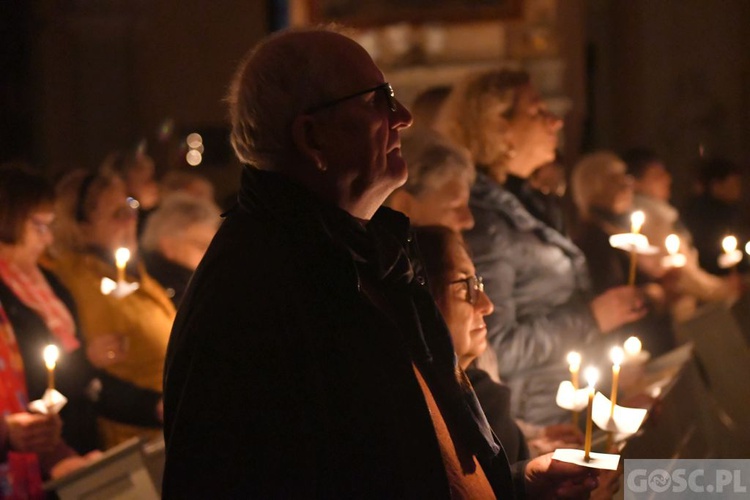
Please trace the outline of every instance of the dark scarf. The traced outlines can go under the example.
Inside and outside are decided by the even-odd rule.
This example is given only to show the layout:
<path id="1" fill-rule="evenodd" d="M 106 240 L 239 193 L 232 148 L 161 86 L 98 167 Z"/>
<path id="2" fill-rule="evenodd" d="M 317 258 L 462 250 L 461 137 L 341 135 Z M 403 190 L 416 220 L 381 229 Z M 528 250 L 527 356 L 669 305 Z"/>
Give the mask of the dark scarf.
<path id="1" fill-rule="evenodd" d="M 311 243 L 315 240 L 328 248 L 332 245 L 348 253 L 355 264 L 359 284 L 364 280 L 381 292 L 388 304 L 392 321 L 403 330 L 405 344 L 414 363 L 425 378 L 453 431 L 457 442 L 466 443 L 477 456 L 494 458 L 501 452 L 468 380 L 457 367 L 450 334 L 426 286 L 407 216 L 382 206 L 370 221 L 362 222 L 341 209 L 318 199 L 308 190 L 279 174 L 246 168 L 243 174 L 242 188 L 238 198 L 239 206 L 244 209 L 259 208 L 271 210 L 274 216 L 283 218 L 305 233 L 303 238 Z M 451 361 L 438 363 L 437 359 Z"/>

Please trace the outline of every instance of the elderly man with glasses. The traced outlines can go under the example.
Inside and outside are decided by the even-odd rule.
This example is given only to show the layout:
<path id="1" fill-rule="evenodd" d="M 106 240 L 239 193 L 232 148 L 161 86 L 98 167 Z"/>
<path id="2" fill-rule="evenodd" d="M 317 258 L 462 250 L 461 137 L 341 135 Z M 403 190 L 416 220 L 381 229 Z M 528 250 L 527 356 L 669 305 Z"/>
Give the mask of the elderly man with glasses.
<path id="1" fill-rule="evenodd" d="M 419 272 L 412 265 L 413 247 L 407 218 L 380 205 L 407 178 L 406 162 L 401 158 L 399 131 L 411 124 L 411 114 L 395 99 L 392 90 L 365 50 L 344 35 L 320 29 L 281 32 L 261 42 L 241 64 L 228 94 L 234 150 L 245 165 L 237 206 L 231 210 L 199 266 L 184 298 L 172 333 L 165 373 L 165 416 L 166 462 L 163 493 L 165 498 L 487 498 L 513 496 L 511 473 L 500 445 L 489 428 L 469 386 L 457 375 L 450 337 Z M 581 481 L 587 476 L 583 469 L 575 471 Z"/>

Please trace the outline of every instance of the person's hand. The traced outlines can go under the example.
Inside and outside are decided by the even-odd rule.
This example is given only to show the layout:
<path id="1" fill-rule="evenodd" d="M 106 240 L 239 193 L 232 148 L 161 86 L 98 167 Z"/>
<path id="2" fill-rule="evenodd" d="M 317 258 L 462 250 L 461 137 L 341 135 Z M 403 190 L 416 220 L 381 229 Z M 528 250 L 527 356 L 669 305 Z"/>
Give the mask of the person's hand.
<path id="1" fill-rule="evenodd" d="M 94 450 L 83 456 L 76 455 L 58 461 L 50 470 L 50 475 L 52 479 L 56 479 L 87 465 L 101 456 L 102 452 L 98 450 Z"/>
<path id="2" fill-rule="evenodd" d="M 10 447 L 15 451 L 37 453 L 46 453 L 51 451 L 59 444 L 62 426 L 62 422 L 58 415 L 45 415 L 22 412 L 8 415 L 5 418 L 8 429 Z"/>
<path id="3" fill-rule="evenodd" d="M 635 321 L 643 317 L 647 311 L 643 298 L 640 292 L 636 287 L 630 286 L 620 286 L 609 289 L 592 299 L 590 306 L 595 319 L 601 331 L 606 333 L 625 324 Z"/>
<path id="4" fill-rule="evenodd" d="M 590 494 L 598 485 L 598 470 L 552 459 L 552 454 L 550 453 L 531 460 L 526 466 L 525 473 L 526 498 L 543 499 L 583 499 L 588 498 Z"/>
<path id="5" fill-rule="evenodd" d="M 624 472 L 620 469 L 612 471 L 610 470 L 602 470 L 598 476 L 599 485 L 595 490 L 591 492 L 590 500 L 608 500 L 612 499 L 614 494 L 618 492 L 620 488 L 620 479 L 623 473 Z"/>
<path id="6" fill-rule="evenodd" d="M 89 361 L 97 368 L 104 368 L 121 361 L 127 356 L 127 345 L 126 338 L 120 335 L 111 333 L 98 336 L 87 343 L 86 354 Z"/>

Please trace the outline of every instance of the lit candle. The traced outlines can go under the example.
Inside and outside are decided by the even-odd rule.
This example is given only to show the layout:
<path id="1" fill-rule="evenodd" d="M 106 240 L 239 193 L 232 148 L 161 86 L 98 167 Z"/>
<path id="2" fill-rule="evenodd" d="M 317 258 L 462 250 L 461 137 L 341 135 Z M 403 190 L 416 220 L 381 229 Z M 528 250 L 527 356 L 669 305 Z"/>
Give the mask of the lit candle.
<path id="1" fill-rule="evenodd" d="M 666 268 L 676 268 L 683 267 L 686 263 L 686 258 L 683 254 L 679 253 L 681 243 L 679 237 L 675 234 L 671 234 L 665 238 L 665 246 L 669 254 L 662 259 L 662 266 Z"/>
<path id="2" fill-rule="evenodd" d="M 592 417 L 593 403 L 595 392 L 595 385 L 598 379 L 598 371 L 592 367 L 588 367 L 585 371 L 584 375 L 588 384 L 589 390 L 589 396 L 587 409 L 586 428 L 584 448 L 584 460 L 588 462 L 591 458 L 590 457 L 592 436 L 593 424 Z"/>
<path id="3" fill-rule="evenodd" d="M 676 255 L 680 248 L 680 241 L 679 237 L 675 234 L 671 234 L 666 237 L 665 241 L 665 245 L 669 255 Z"/>
<path id="4" fill-rule="evenodd" d="M 630 257 L 630 268 L 628 284 L 632 286 L 635 282 L 636 269 L 637 263 L 637 256 L 636 241 L 634 237 L 633 239 Z M 632 213 L 631 218 L 631 234 L 635 235 L 639 234 L 643 224 L 645 221 L 645 216 L 644 212 L 639 210 Z"/>
<path id="5" fill-rule="evenodd" d="M 641 352 L 642 348 L 642 344 L 640 340 L 635 336 L 631 336 L 625 341 L 623 345 L 625 353 L 630 357 L 637 356 Z"/>
<path id="6" fill-rule="evenodd" d="M 743 254 L 738 248 L 738 242 L 736 236 L 729 235 L 722 239 L 722 246 L 724 253 L 719 256 L 718 261 L 719 266 L 723 269 L 733 269 L 742 259 Z"/>
<path id="7" fill-rule="evenodd" d="M 749 255 L 750 255 L 750 241 L 746 243 L 745 248 L 745 253 Z"/>
<path id="8" fill-rule="evenodd" d="M 127 263 L 130 258 L 130 250 L 124 247 L 121 247 L 116 250 L 115 255 L 115 259 L 117 270 L 117 282 L 120 283 L 125 282 L 125 270 Z"/>
<path id="9" fill-rule="evenodd" d="M 578 352 L 572 351 L 567 356 L 567 361 L 569 365 L 569 369 L 571 377 L 571 383 L 576 391 L 579 387 L 579 372 L 581 360 L 581 356 Z M 572 421 L 573 425 L 578 425 L 578 421 L 579 415 L 578 411 L 572 411 Z"/>
<path id="10" fill-rule="evenodd" d="M 569 369 L 571 376 L 571 381 L 574 388 L 577 389 L 579 388 L 579 377 L 578 377 L 580 366 L 581 360 L 581 356 L 578 352 L 572 351 L 567 356 L 567 361 L 569 365 Z"/>
<path id="11" fill-rule="evenodd" d="M 620 366 L 624 358 L 624 350 L 618 346 L 614 346 L 610 352 L 610 357 L 613 363 L 612 370 L 611 408 L 610 415 L 610 419 L 613 417 L 617 399 L 618 385 L 619 380 Z"/>
<path id="12" fill-rule="evenodd" d="M 723 238 L 722 243 L 722 248 L 726 254 L 730 254 L 734 252 L 737 248 L 738 242 L 736 237 L 730 235 Z"/>
<path id="13" fill-rule="evenodd" d="M 46 346 L 43 352 L 43 356 L 48 373 L 48 388 L 52 391 L 54 388 L 54 370 L 56 366 L 56 363 L 59 357 L 59 351 L 56 345 L 51 344 Z"/>

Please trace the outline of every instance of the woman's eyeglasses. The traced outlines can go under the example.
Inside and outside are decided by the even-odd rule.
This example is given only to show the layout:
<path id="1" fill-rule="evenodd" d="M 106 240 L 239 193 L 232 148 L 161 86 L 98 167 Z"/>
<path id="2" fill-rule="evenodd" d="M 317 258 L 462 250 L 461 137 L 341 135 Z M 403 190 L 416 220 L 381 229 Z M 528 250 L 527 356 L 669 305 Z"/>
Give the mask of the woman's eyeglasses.
<path id="1" fill-rule="evenodd" d="M 483 280 L 481 276 L 474 275 L 467 278 L 462 279 L 450 282 L 449 284 L 457 284 L 461 283 L 465 285 L 467 293 L 466 298 L 467 302 L 472 305 L 476 304 L 479 298 L 479 294 L 484 291 Z"/>

